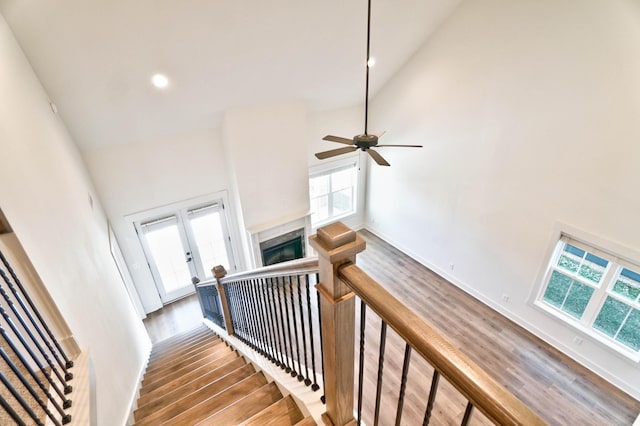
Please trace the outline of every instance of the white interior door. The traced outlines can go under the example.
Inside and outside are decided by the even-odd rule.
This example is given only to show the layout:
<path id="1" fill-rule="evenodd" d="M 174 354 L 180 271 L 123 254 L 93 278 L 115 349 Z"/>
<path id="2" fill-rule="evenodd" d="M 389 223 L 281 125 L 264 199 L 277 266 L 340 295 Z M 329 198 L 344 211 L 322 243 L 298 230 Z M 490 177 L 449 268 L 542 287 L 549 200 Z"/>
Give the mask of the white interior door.
<path id="1" fill-rule="evenodd" d="M 177 210 L 174 214 L 160 218 L 135 223 L 154 281 L 161 299 L 165 304 L 194 292 L 192 278 L 197 277 L 200 281 L 213 278 L 212 267 L 222 264 L 228 272 L 234 272 L 236 268 L 224 210 L 224 204 L 220 202 L 212 202 L 197 207 Z"/>

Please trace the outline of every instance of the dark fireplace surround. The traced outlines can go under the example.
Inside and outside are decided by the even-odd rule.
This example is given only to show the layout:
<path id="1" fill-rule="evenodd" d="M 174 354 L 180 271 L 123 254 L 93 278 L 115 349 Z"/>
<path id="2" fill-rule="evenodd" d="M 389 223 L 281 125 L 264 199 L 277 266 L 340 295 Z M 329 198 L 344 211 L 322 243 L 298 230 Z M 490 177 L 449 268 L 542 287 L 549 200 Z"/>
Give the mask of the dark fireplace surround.
<path id="1" fill-rule="evenodd" d="M 304 228 L 301 228 L 259 243 L 263 266 L 266 266 L 295 259 L 302 258 L 305 256 L 305 240 L 304 242 L 305 233 Z"/>

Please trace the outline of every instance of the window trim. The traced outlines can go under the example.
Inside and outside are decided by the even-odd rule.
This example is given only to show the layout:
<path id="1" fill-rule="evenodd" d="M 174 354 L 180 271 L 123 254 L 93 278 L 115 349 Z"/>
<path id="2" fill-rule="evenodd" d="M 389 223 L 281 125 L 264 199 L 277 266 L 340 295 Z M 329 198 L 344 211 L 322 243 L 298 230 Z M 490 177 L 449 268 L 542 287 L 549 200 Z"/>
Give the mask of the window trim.
<path id="1" fill-rule="evenodd" d="M 356 215 L 358 212 L 358 202 L 359 174 L 360 168 L 358 155 L 351 155 L 339 160 L 333 161 L 312 167 L 309 170 L 309 180 L 316 177 L 324 176 L 352 168 L 352 167 L 356 169 L 356 174 L 353 187 L 353 209 L 350 211 L 339 215 L 333 216 L 321 221 L 315 223 L 311 223 L 312 228 L 315 229 L 322 226 L 340 219 L 344 219 Z M 309 194 L 309 199 L 311 202 L 311 194 Z"/>
<path id="2" fill-rule="evenodd" d="M 586 338 L 601 345 L 617 354 L 640 363 L 640 351 L 635 351 L 593 327 L 594 323 L 608 296 L 613 297 L 632 307 L 638 309 L 640 304 L 618 297 L 609 291 L 623 267 L 636 271 L 640 271 L 640 262 L 631 259 L 640 259 L 640 252 L 618 243 L 610 241 L 564 223 L 558 222 L 555 226 L 529 299 L 531 305 L 581 333 Z M 553 267 L 554 262 L 559 256 L 561 249 L 560 241 L 565 242 L 603 258 L 609 262 L 598 287 L 590 283 L 585 283 L 596 289 L 592 297 L 599 297 L 597 301 L 590 300 L 581 319 L 577 319 L 544 301 L 543 299 Z"/>

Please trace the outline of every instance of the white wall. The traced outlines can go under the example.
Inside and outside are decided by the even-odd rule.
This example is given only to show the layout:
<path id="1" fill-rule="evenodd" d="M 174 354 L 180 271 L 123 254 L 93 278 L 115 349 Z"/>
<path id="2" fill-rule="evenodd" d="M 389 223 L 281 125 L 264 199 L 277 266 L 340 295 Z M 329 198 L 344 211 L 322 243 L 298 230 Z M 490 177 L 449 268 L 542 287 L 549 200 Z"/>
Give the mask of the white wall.
<path id="1" fill-rule="evenodd" d="M 24 249 L 80 345 L 89 348 L 95 368 L 97 387 L 99 424 L 124 424 L 139 380 L 139 375 L 150 350 L 150 343 L 142 323 L 137 317 L 110 253 L 106 220 L 80 156 L 64 125 L 52 111 L 46 94 L 4 20 L 0 16 L 0 149 L 2 164 L 0 168 L 0 200 L 1 206 Z M 93 197 L 93 208 L 89 202 L 89 197 Z"/>
<path id="2" fill-rule="evenodd" d="M 226 167 L 219 128 L 171 137 L 163 140 L 142 141 L 138 143 L 114 145 L 84 152 L 83 155 L 95 183 L 121 247 L 145 311 L 150 312 L 161 308 L 162 304 L 133 225 L 125 216 L 227 189 L 228 183 Z M 233 233 L 237 227 L 230 224 Z"/>
<path id="3" fill-rule="evenodd" d="M 294 100 L 280 103 L 232 109 L 225 112 L 223 123 L 223 139 L 235 197 L 238 201 L 240 226 L 243 231 L 255 232 L 255 230 L 279 225 L 289 220 L 305 215 L 309 209 L 308 164 L 307 160 L 308 136 L 307 110 L 304 102 Z M 251 255 L 245 234 L 244 255 L 250 260 Z"/>
<path id="4" fill-rule="evenodd" d="M 532 0 L 513 2 L 493 0 L 465 1 L 436 34 L 385 87 L 374 100 L 372 120 L 388 131 L 385 142 L 426 145 L 422 150 L 385 150 L 391 168 L 371 167 L 367 227 L 635 396 L 640 397 L 638 365 L 586 338 L 580 346 L 572 341 L 578 333 L 528 304 L 539 269 L 543 266 L 555 224 L 560 221 L 636 251 L 640 248 L 640 203 L 637 196 L 640 180 L 640 11 L 632 0 Z M 503 293 L 510 297 L 508 304 L 501 301 Z"/>

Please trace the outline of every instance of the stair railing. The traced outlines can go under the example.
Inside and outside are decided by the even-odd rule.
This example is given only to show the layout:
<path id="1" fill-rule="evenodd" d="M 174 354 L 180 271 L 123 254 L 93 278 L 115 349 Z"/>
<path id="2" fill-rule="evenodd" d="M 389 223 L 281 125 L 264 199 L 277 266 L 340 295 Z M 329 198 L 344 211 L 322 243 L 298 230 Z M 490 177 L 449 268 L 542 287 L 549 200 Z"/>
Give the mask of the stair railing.
<path id="1" fill-rule="evenodd" d="M 380 418 L 385 347 L 387 327 L 393 329 L 406 343 L 395 421 L 396 426 L 401 422 L 409 365 L 412 351 L 416 352 L 433 367 L 434 371 L 430 394 L 427 398 L 423 425 L 429 424 L 440 377 L 445 378 L 468 402 L 460 424 L 467 425 L 475 407 L 490 420 L 499 425 L 541 425 L 545 423 L 525 405 L 449 342 L 435 330 L 355 265 L 356 254 L 365 249 L 365 242 L 353 231 L 338 221 L 319 230 L 309 239 L 319 256 L 321 307 L 323 325 L 326 411 L 324 415 L 325 423 L 335 425 L 360 424 L 362 420 L 363 376 L 366 316 L 367 308 L 381 318 L 380 344 L 378 351 L 378 370 L 373 418 L 373 425 L 377 425 Z M 355 306 L 356 296 L 361 300 L 360 317 L 359 368 L 357 406 L 354 408 L 355 326 Z"/>
<path id="2" fill-rule="evenodd" d="M 71 371 L 73 364 L 58 341 L 17 275 L 5 256 L 0 251 L 0 335 L 0 355 L 4 367 L 0 369 L 0 381 L 2 385 L 0 395 L 0 404 L 9 417 L 18 424 L 31 424 L 44 425 L 47 419 L 55 425 L 68 424 L 72 416 L 65 411 L 71 407 L 72 402 L 69 396 L 73 389 L 69 383 L 73 378 Z"/>
<path id="3" fill-rule="evenodd" d="M 320 386 L 318 378 L 322 371 L 322 359 L 321 318 L 319 308 L 319 296 L 315 288 L 318 281 L 318 259 L 306 258 L 276 264 L 250 271 L 227 276 L 224 267 L 218 266 L 212 269 L 216 279 L 195 284 L 205 317 L 226 330 L 229 335 L 233 335 L 271 362 L 315 391 L 319 390 Z"/>
<path id="4" fill-rule="evenodd" d="M 327 405 L 323 418 L 325 424 L 339 426 L 363 423 L 365 346 L 365 329 L 368 323 L 367 312 L 373 312 L 380 320 L 380 344 L 374 351 L 378 353 L 375 402 L 372 412 L 366 412 L 374 426 L 380 422 L 381 406 L 390 407 L 388 400 L 383 403 L 383 390 L 385 355 L 388 327 L 404 341 L 404 355 L 394 424 L 401 425 L 412 353 L 416 353 L 434 369 L 430 389 L 425 398 L 425 411 L 422 425 L 429 425 L 441 377 L 446 380 L 468 401 L 460 423 L 466 426 L 476 408 L 490 420 L 499 425 L 545 425 L 537 415 L 412 311 L 356 266 L 356 255 L 365 249 L 365 242 L 353 231 L 338 221 L 319 229 L 309 240 L 319 259 L 301 259 L 228 276 L 222 267 L 214 268 L 215 280 L 197 284 L 198 294 L 202 296 L 204 287 L 216 287 L 221 315 L 216 317 L 219 325 L 269 360 L 316 390 L 320 388 L 315 371 L 322 372 L 323 402 Z M 356 346 L 356 325 L 359 325 L 358 384 L 355 396 Z M 356 303 L 359 299 L 359 321 L 356 320 Z"/>

